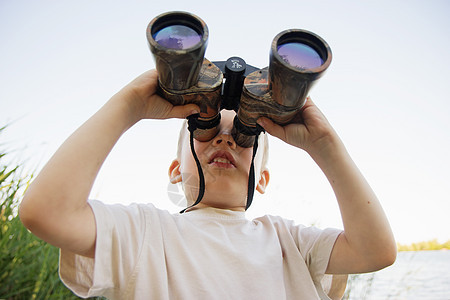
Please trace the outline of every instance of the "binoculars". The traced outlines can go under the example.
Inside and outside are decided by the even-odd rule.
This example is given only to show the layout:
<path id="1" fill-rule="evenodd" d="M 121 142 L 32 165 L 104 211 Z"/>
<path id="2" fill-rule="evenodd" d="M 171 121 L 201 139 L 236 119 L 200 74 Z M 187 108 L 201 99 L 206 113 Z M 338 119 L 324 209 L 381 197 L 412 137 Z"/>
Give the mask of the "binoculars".
<path id="1" fill-rule="evenodd" d="M 298 29 L 288 29 L 276 35 L 271 44 L 268 67 L 261 69 L 248 65 L 239 57 L 232 57 L 225 61 L 211 62 L 204 57 L 208 41 L 209 32 L 205 22 L 191 13 L 175 11 L 161 14 L 153 19 L 147 27 L 147 40 L 155 61 L 159 79 L 159 94 L 174 105 L 197 104 L 200 108 L 200 113 L 195 116 L 196 127 L 193 133 L 194 138 L 200 141 L 208 141 L 216 136 L 220 122 L 220 113 L 222 109 L 234 110 L 237 114 L 234 120 L 232 135 L 237 144 L 242 147 L 252 147 L 256 137 L 262 130 L 256 122 L 259 117 L 266 117 L 278 124 L 285 125 L 294 122 L 306 100 L 309 90 L 322 75 L 331 63 L 332 56 L 330 47 L 323 39 L 311 32 Z"/>

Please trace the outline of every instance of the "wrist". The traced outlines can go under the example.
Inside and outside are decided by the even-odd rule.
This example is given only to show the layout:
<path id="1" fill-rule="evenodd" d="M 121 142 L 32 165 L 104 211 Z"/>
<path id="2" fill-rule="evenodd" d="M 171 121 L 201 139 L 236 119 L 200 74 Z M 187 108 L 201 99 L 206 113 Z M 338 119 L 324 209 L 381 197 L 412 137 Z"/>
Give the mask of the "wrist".
<path id="1" fill-rule="evenodd" d="M 307 150 L 308 153 L 318 165 L 322 168 L 330 165 L 341 159 L 345 159 L 348 155 L 348 153 L 343 143 L 337 134 L 333 133 L 329 135 L 316 142 L 314 146 Z"/>
<path id="2" fill-rule="evenodd" d="M 134 100 L 135 98 L 132 92 L 126 90 L 122 90 L 117 93 L 110 99 L 106 105 L 111 107 L 118 114 L 119 120 L 123 125 L 125 131 L 142 119 L 141 115 L 143 110 L 139 102 Z"/>
<path id="3" fill-rule="evenodd" d="M 153 94 L 152 93 L 142 89 L 142 87 L 131 82 L 116 94 L 114 97 L 117 97 L 123 106 L 123 108 L 127 111 L 130 124 L 133 125 L 142 119 L 146 119 L 146 113 L 149 108 L 150 99 L 149 95 Z"/>

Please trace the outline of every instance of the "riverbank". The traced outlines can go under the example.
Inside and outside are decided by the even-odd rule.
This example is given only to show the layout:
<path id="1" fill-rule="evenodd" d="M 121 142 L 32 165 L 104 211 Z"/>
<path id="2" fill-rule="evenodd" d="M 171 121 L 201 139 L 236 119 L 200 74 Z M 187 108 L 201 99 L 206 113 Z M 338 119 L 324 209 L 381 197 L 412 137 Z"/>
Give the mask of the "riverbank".
<path id="1" fill-rule="evenodd" d="M 447 241 L 443 243 L 439 243 L 437 239 L 432 240 L 414 243 L 407 245 L 401 244 L 397 244 L 398 251 L 415 251 L 434 250 L 450 250 L 450 240 Z"/>

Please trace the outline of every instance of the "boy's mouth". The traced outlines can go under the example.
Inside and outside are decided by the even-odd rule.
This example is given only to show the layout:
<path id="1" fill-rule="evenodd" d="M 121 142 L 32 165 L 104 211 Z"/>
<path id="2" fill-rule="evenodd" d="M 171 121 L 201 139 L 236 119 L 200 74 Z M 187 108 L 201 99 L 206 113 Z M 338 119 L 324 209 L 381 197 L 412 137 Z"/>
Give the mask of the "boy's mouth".
<path id="1" fill-rule="evenodd" d="M 209 161 L 209 165 L 212 165 L 223 168 L 235 168 L 235 161 L 233 157 L 229 152 L 225 151 L 217 151 L 211 156 Z"/>

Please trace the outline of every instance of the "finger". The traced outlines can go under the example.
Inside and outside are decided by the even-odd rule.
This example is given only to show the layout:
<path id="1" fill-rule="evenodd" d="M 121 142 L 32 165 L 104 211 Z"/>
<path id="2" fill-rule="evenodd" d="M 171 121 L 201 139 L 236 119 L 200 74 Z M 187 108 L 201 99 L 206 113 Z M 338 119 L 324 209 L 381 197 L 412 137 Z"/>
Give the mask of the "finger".
<path id="1" fill-rule="evenodd" d="M 170 113 L 170 117 L 173 118 L 185 118 L 189 116 L 190 115 L 195 114 L 200 112 L 200 108 L 197 105 L 193 104 L 186 104 L 188 105 L 180 106 L 173 106 L 173 107 Z"/>
<path id="2" fill-rule="evenodd" d="M 326 118 L 322 112 L 318 107 L 311 99 L 308 95 L 305 105 L 302 107 L 301 112 L 302 110 L 302 115 L 304 118 L 306 124 L 310 122 L 308 121 L 312 118 L 310 117 L 318 117 L 322 119 L 326 120 Z"/>
<path id="3" fill-rule="evenodd" d="M 261 126 L 270 134 L 283 140 L 285 140 L 285 131 L 283 127 L 279 125 L 274 123 L 274 122 L 267 118 L 262 117 L 257 120 L 257 123 Z"/>

